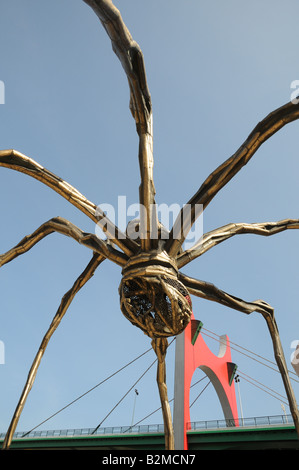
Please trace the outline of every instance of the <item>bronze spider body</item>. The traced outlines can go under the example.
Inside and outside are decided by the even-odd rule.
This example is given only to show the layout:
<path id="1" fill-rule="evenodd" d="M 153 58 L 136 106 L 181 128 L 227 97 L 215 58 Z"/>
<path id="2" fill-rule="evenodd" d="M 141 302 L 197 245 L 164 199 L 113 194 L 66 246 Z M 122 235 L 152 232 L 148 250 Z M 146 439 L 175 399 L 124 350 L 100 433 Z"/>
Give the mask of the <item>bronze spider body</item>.
<path id="1" fill-rule="evenodd" d="M 184 227 L 182 210 L 166 239 L 162 234 L 163 230 L 157 217 L 155 202 L 155 190 L 153 178 L 153 150 L 152 105 L 147 83 L 143 57 L 140 47 L 132 38 L 118 11 L 110 0 L 84 0 L 96 13 L 110 38 L 114 51 L 120 60 L 128 80 L 130 92 L 130 107 L 139 139 L 139 158 L 141 181 L 139 195 L 140 206 L 144 208 L 140 222 L 142 237 L 134 239 L 119 230 L 96 205 L 89 201 L 73 187 L 28 157 L 14 150 L 4 150 L 0 152 L 0 165 L 26 174 L 42 182 L 66 199 L 96 223 L 100 223 L 107 236 L 107 240 L 101 240 L 96 235 L 84 232 L 67 220 L 57 217 L 41 225 L 35 232 L 21 240 L 18 245 L 0 257 L 1 266 L 27 251 L 48 234 L 55 232 L 69 236 L 94 252 L 91 261 L 63 298 L 59 308 L 42 342 L 35 358 L 22 394 L 6 436 L 4 444 L 5 450 L 9 447 L 21 413 L 30 390 L 34 382 L 39 364 L 49 341 L 75 295 L 92 276 L 103 260 L 107 259 L 119 265 L 122 271 L 122 278 L 119 288 L 121 310 L 127 319 L 150 337 L 158 359 L 157 379 L 161 400 L 165 431 L 165 445 L 167 449 L 174 449 L 174 442 L 171 416 L 167 394 L 165 364 L 167 338 L 183 332 L 191 317 L 192 311 L 191 295 L 214 301 L 247 314 L 255 311 L 261 313 L 266 321 L 272 338 L 275 356 L 283 379 L 296 429 L 299 434 L 298 410 L 288 375 L 272 306 L 260 300 L 248 302 L 227 293 L 210 284 L 184 275 L 180 270 L 187 264 L 221 242 L 240 233 L 251 233 L 268 236 L 290 229 L 299 229 L 299 219 L 287 219 L 279 222 L 248 224 L 230 224 L 205 234 L 202 241 L 187 251 L 182 248 L 187 234 L 198 217 L 196 208 L 199 204 L 204 210 L 216 195 L 238 172 L 246 164 L 265 141 L 288 123 L 299 119 L 299 105 L 291 102 L 274 111 L 258 124 L 238 150 L 212 173 L 206 179 L 188 203 L 191 216 L 188 227 Z M 153 228 L 157 228 L 158 238 L 151 237 Z"/>

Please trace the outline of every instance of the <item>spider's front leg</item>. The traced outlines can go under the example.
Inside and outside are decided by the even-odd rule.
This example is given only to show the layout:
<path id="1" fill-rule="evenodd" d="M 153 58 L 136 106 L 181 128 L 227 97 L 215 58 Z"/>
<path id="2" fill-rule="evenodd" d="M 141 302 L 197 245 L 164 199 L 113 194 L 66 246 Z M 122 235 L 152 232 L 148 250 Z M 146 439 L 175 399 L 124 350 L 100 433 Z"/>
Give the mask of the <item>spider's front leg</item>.
<path id="1" fill-rule="evenodd" d="M 30 250 L 37 243 L 50 234 L 56 232 L 67 236 L 78 242 L 78 243 L 107 258 L 119 265 L 122 266 L 127 262 L 128 258 L 125 254 L 114 248 L 106 242 L 100 239 L 93 234 L 84 232 L 79 228 L 64 218 L 59 217 L 55 217 L 46 222 L 31 234 L 26 236 L 14 247 L 0 256 L 0 267 Z"/>
<path id="2" fill-rule="evenodd" d="M 196 258 L 201 256 L 215 246 L 229 239 L 234 236 L 241 234 L 252 234 L 264 236 L 271 236 L 287 230 L 295 229 L 299 229 L 299 219 L 286 219 L 276 222 L 255 223 L 251 224 L 245 223 L 231 223 L 206 233 L 200 241 L 190 249 L 184 251 L 177 256 L 177 266 L 180 268 Z"/>
<path id="3" fill-rule="evenodd" d="M 211 173 L 202 184 L 198 190 L 187 203 L 191 213 L 191 220 L 190 227 L 193 225 L 200 212 L 195 210 L 198 205 L 204 210 L 213 199 L 219 192 L 251 159 L 262 144 L 286 125 L 299 119 L 299 104 L 294 104 L 293 102 L 289 102 L 269 114 L 261 121 L 256 126 L 236 152 Z M 177 226 L 179 226 L 184 219 L 183 215 L 184 207 L 180 212 L 169 235 L 169 239 L 166 244 L 166 250 L 170 256 L 176 257 L 179 252 L 187 235 L 187 231 L 182 230 L 178 231 Z M 174 236 L 178 233 L 182 234 L 179 236 Z"/>
<path id="4" fill-rule="evenodd" d="M 39 181 L 49 187 L 68 201 L 86 215 L 97 224 L 100 221 L 104 221 L 103 230 L 107 235 L 107 237 L 125 253 L 129 256 L 137 252 L 139 248 L 137 244 L 125 234 L 107 218 L 103 211 L 67 182 L 42 166 L 34 160 L 15 150 L 0 150 L 0 166 L 23 173 Z"/>
<path id="5" fill-rule="evenodd" d="M 166 364 L 165 360 L 168 343 L 167 337 L 175 336 L 183 331 L 189 322 L 192 314 L 191 300 L 188 292 L 184 285 L 177 278 L 177 272 L 175 262 L 164 253 L 157 252 L 143 253 L 130 259 L 122 271 L 123 275 L 119 289 L 121 310 L 125 317 L 134 325 L 138 327 L 151 338 L 153 348 L 158 358 L 157 380 L 163 416 L 165 437 L 165 449 L 174 450 L 174 438 L 171 413 L 167 394 L 166 377 Z"/>
<path id="6" fill-rule="evenodd" d="M 166 380 L 166 353 L 168 345 L 168 342 L 166 338 L 156 338 L 152 340 L 152 346 L 157 356 L 158 361 L 157 372 L 157 381 L 162 409 L 163 418 L 164 426 L 165 442 L 165 446 L 166 450 L 174 450 L 174 433 L 173 429 L 171 412 L 168 398 Z"/>
<path id="7" fill-rule="evenodd" d="M 105 258 L 97 253 L 95 253 L 85 269 L 77 279 L 70 290 L 63 296 L 59 307 L 41 343 L 33 362 L 27 378 L 26 382 L 9 427 L 4 440 L 3 447 L 4 450 L 8 450 L 11 444 L 11 442 L 21 414 L 30 391 L 32 387 L 42 358 L 46 348 L 53 334 L 59 325 L 67 310 L 78 291 L 91 279 L 95 271 Z"/>
<path id="8" fill-rule="evenodd" d="M 3 444 L 3 449 L 9 448 L 17 425 L 29 393 L 32 387 L 43 355 L 51 337 L 59 325 L 69 306 L 77 293 L 93 275 L 98 266 L 107 258 L 119 265 L 122 266 L 127 262 L 127 256 L 114 248 L 104 241 L 99 239 L 94 235 L 83 231 L 67 220 L 59 217 L 56 217 L 43 224 L 36 230 L 32 234 L 25 237 L 13 248 L 0 256 L 0 267 L 27 252 L 37 243 L 50 234 L 56 232 L 70 237 L 94 252 L 92 259 L 71 288 L 63 297 L 55 316 L 42 341 L 31 367 L 22 393 L 12 419 Z"/>
<path id="9" fill-rule="evenodd" d="M 278 329 L 274 315 L 274 309 L 267 303 L 262 300 L 260 300 L 249 302 L 222 291 L 212 284 L 192 278 L 181 273 L 180 272 L 179 278 L 189 291 L 193 295 L 209 300 L 217 302 L 226 306 L 242 312 L 248 314 L 255 312 L 261 313 L 266 321 L 272 341 L 275 359 L 283 381 L 295 427 L 299 438 L 299 415 L 298 408 L 290 380 Z"/>
<path id="10" fill-rule="evenodd" d="M 132 37 L 122 18 L 120 12 L 113 4 L 112 0 L 84 0 L 94 11 L 97 15 L 111 40 L 113 50 L 119 59 L 127 77 L 130 93 L 130 109 L 135 122 L 139 140 L 139 154 L 138 152 L 141 181 L 139 189 L 139 196 L 141 208 L 141 225 L 142 229 L 141 246 L 142 250 L 147 252 L 156 247 L 156 239 L 151 236 L 152 230 L 156 230 L 158 222 L 157 217 L 155 199 L 155 190 L 153 174 L 153 167 L 154 163 L 153 152 L 153 127 L 152 102 L 147 80 L 143 54 L 140 47 Z"/>

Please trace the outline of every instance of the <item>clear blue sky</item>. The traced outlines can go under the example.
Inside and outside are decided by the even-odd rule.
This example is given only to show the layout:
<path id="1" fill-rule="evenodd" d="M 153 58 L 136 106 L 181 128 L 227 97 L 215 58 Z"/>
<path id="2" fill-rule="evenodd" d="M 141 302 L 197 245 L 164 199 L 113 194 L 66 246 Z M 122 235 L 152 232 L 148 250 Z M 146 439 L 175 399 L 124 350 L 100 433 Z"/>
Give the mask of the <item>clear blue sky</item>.
<path id="1" fill-rule="evenodd" d="M 290 100 L 292 81 L 299 80 L 298 57 L 298 1 L 268 0 L 151 1 L 130 0 L 125 2 L 115 2 L 133 36 L 143 49 L 154 113 L 154 175 L 158 203 L 184 205 L 208 175 L 237 149 L 258 122 L 270 112 Z M 74 186 L 94 203 L 117 204 L 118 196 L 126 196 L 128 205 L 137 202 L 139 181 L 138 144 L 134 123 L 129 111 L 129 92 L 126 77 L 99 21 L 91 9 L 81 0 L 41 2 L 36 0 L 5 0 L 1 6 L 0 29 L 0 79 L 5 83 L 5 104 L 0 106 L 0 149 L 13 148 L 29 156 Z M 151 341 L 126 320 L 120 312 L 118 294 L 121 270 L 107 260 L 76 298 L 48 347 L 17 430 L 30 429 L 148 349 Z M 6 430 L 22 389 L 34 355 L 63 295 L 88 263 L 91 255 L 88 249 L 61 235 L 52 234 L 26 254 L 0 269 L 1 301 L 0 340 L 5 344 L 5 364 L 0 365 L 1 395 L 0 431 Z M 292 342 L 299 339 L 298 274 L 298 231 L 289 231 L 270 238 L 242 235 L 220 245 L 183 270 L 246 300 L 263 299 L 275 307 L 276 316 L 289 369 Z M 231 222 L 264 222 L 298 217 L 298 126 L 298 121 L 286 127 L 260 148 L 251 162 L 220 192 L 204 213 L 204 232 Z M 53 216 L 65 217 L 83 229 L 94 233 L 94 223 L 42 184 L 24 175 L 2 168 L 0 172 L 1 222 L 0 251 L 4 252 Z M 98 425 L 155 358 L 152 352 L 43 426 L 47 429 L 91 427 Z M 273 361 L 272 346 L 264 320 L 257 313 L 249 316 L 203 300 L 194 299 L 194 316 L 203 322 L 205 328 L 219 334 L 228 334 L 232 341 Z M 241 379 L 240 387 L 244 417 L 283 414 L 280 401 Z M 233 359 L 240 371 L 285 396 L 279 374 L 234 350 Z M 157 371 L 153 368 L 136 387 L 138 391 L 134 421 L 138 421 L 160 406 L 155 379 Z M 191 410 L 191 420 L 221 419 L 223 415 L 215 392 L 210 386 Z M 134 396 L 133 390 L 104 422 L 103 426 L 131 425 Z M 169 348 L 167 377 L 170 399 L 173 395 L 174 346 Z M 162 423 L 161 413 L 157 413 L 142 423 Z M 205 337 L 212 350 L 218 352 L 217 342 Z M 298 382 L 293 382 L 294 390 L 298 400 Z"/>

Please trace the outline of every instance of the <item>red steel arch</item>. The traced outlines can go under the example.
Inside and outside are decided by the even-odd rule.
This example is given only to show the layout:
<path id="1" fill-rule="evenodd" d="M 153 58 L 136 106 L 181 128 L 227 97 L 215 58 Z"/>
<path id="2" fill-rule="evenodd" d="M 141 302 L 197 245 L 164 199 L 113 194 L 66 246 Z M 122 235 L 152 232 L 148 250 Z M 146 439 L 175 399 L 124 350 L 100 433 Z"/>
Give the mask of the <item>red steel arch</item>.
<path id="1" fill-rule="evenodd" d="M 176 337 L 175 366 L 174 409 L 174 424 L 175 450 L 188 450 L 187 431 L 190 427 L 190 410 L 189 401 L 191 381 L 194 373 L 197 368 L 203 370 L 210 379 L 216 391 L 224 413 L 225 419 L 231 420 L 238 427 L 238 414 L 235 388 L 233 379 L 237 366 L 231 360 L 231 351 L 228 336 L 224 335 L 220 337 L 220 346 L 218 355 L 213 354 L 206 344 L 200 333 L 202 323 L 194 318 L 193 313 L 191 320 L 184 332 Z"/>

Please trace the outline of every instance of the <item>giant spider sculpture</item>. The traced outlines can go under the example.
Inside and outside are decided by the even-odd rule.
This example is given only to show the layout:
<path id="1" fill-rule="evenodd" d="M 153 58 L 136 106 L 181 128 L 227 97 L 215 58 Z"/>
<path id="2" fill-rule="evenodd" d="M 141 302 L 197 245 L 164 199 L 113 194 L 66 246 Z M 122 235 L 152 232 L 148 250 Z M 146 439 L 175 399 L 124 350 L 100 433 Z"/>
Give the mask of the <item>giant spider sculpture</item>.
<path id="1" fill-rule="evenodd" d="M 227 293 L 210 284 L 184 275 L 180 269 L 218 244 L 237 234 L 248 233 L 269 236 L 286 230 L 299 228 L 299 220 L 286 219 L 278 222 L 249 224 L 230 224 L 205 234 L 200 242 L 190 249 L 184 251 L 183 244 L 198 215 L 197 206 L 205 209 L 215 196 L 238 172 L 251 158 L 262 144 L 285 125 L 299 118 L 299 105 L 294 102 L 290 102 L 272 112 L 255 127 L 246 140 L 233 155 L 210 174 L 186 205 L 190 210 L 190 217 L 186 224 L 183 207 L 167 237 L 157 218 L 153 177 L 153 160 L 152 105 L 147 83 L 143 57 L 140 47 L 132 38 L 112 0 L 84 0 L 95 12 L 110 37 L 114 51 L 122 64 L 128 80 L 130 92 L 130 106 L 139 138 L 139 158 L 141 181 L 139 190 L 141 213 L 138 229 L 139 237 L 131 237 L 117 228 L 97 206 L 88 200 L 72 186 L 28 157 L 15 150 L 0 150 L 0 166 L 22 172 L 40 181 L 61 195 L 96 223 L 100 223 L 108 239 L 102 240 L 94 234 L 84 232 L 67 220 L 58 217 L 50 220 L 39 227 L 35 232 L 21 240 L 19 244 L 0 257 L 0 267 L 29 250 L 42 239 L 54 231 L 72 238 L 92 251 L 93 255 L 88 265 L 63 298 L 56 314 L 42 341 L 29 372 L 27 380 L 5 438 L 3 448 L 8 449 L 26 400 L 34 382 L 39 365 L 48 343 L 77 292 L 87 283 L 103 260 L 107 259 L 122 267 L 122 278 L 119 289 L 121 311 L 127 319 L 151 338 L 153 348 L 158 358 L 157 381 L 160 395 L 164 424 L 166 449 L 174 449 L 174 440 L 171 415 L 167 394 L 165 367 L 165 359 L 169 337 L 177 335 L 183 331 L 190 320 L 192 312 L 191 295 L 214 301 L 247 314 L 258 311 L 265 318 L 273 343 L 274 353 L 284 384 L 296 429 L 299 435 L 299 419 L 297 406 L 288 375 L 286 364 L 272 306 L 261 300 L 248 302 Z"/>

